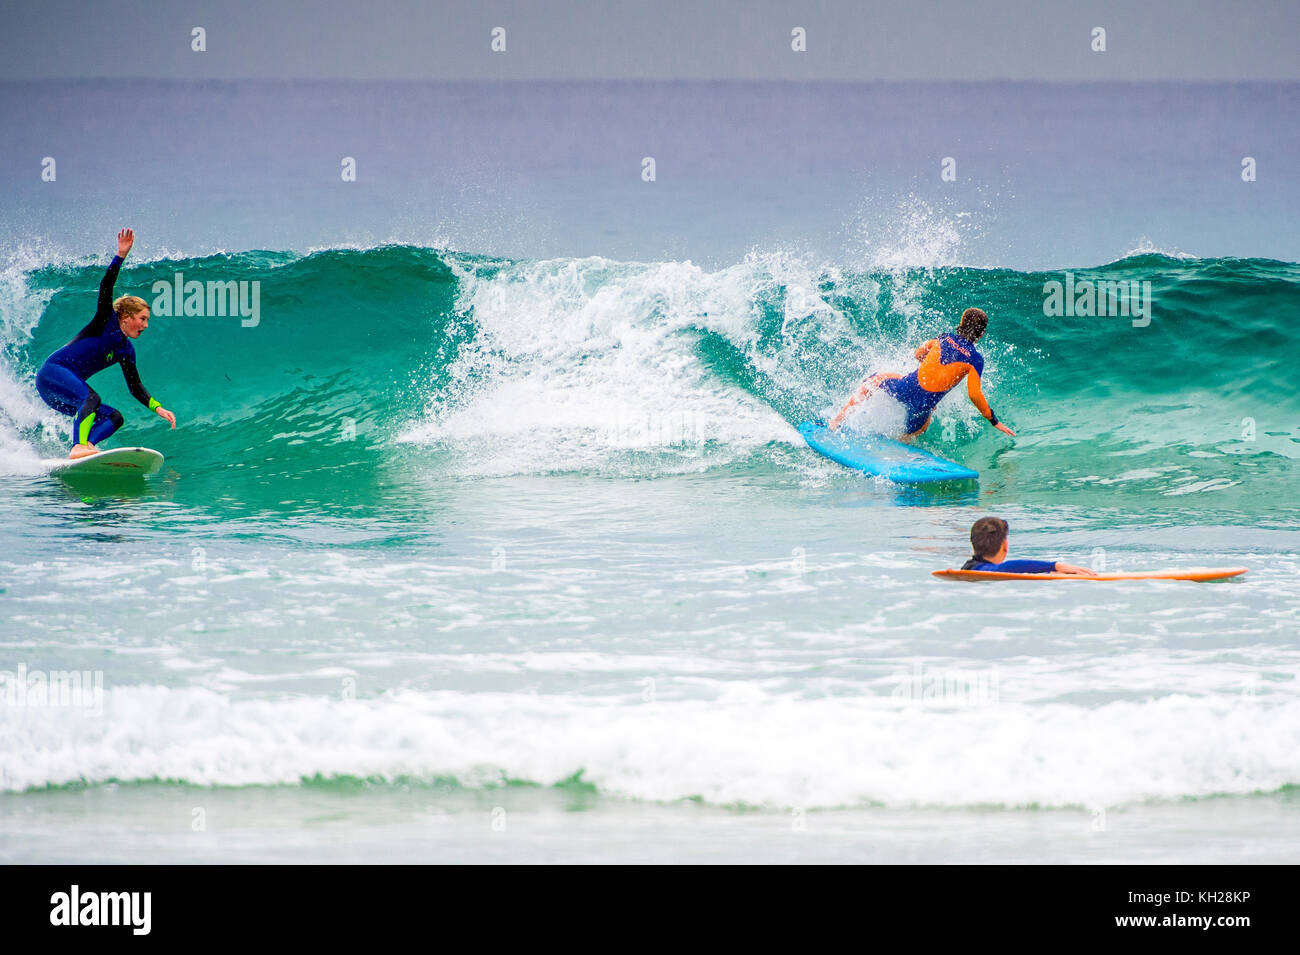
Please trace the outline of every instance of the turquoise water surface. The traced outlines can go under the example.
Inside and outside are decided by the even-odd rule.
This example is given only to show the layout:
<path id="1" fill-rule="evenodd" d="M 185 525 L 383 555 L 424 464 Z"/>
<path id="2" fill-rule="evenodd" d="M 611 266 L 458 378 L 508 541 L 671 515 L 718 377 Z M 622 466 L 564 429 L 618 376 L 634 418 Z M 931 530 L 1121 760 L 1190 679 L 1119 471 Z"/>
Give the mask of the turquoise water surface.
<path id="1" fill-rule="evenodd" d="M 1295 859 L 1300 758 L 1300 518 L 1300 403 L 1292 371 L 1300 285 L 1289 234 L 1272 234 L 1278 258 L 1194 254 L 1165 245 L 1031 264 L 1032 248 L 1000 256 L 943 206 L 909 223 L 912 244 L 841 255 L 768 243 L 738 254 L 689 218 L 693 192 L 676 212 L 688 239 L 712 255 L 510 254 L 468 240 L 353 241 L 315 223 L 316 238 L 182 254 L 141 238 L 116 287 L 154 302 L 160 282 L 257 283 L 259 315 L 155 315 L 137 345 L 143 381 L 179 419 L 174 432 L 134 403 L 112 369 L 93 382 L 128 424 L 109 444 L 153 446 L 167 456 L 162 473 L 140 484 L 58 482 L 40 462 L 66 453 L 68 425 L 34 394 L 36 369 L 90 317 L 109 245 L 48 247 L 30 230 L 0 276 L 0 852 L 5 861 L 273 860 L 1286 861 Z M 970 304 L 989 312 L 984 392 L 1017 439 L 992 431 L 957 388 L 919 445 L 981 472 L 978 484 L 917 490 L 861 476 L 808 451 L 795 431 L 800 420 L 831 415 L 867 372 L 910 369 L 915 346 L 949 328 Z M 929 574 L 965 560 L 970 523 L 990 513 L 1010 521 L 1012 553 L 1118 570 L 1247 565 L 1249 574 L 1224 583 L 952 583 Z M 1150 283 L 1150 318 L 1045 315 L 1044 284 L 1072 280 Z M 883 398 L 865 406 L 860 426 L 897 431 L 902 411 Z M 21 224 L 35 206 L 20 196 L 5 213 Z"/>

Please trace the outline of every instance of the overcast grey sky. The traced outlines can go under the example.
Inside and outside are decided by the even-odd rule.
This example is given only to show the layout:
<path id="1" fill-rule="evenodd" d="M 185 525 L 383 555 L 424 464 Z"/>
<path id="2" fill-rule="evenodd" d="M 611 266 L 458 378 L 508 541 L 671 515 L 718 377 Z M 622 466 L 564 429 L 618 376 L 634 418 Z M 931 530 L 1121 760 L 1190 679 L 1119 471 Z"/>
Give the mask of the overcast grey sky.
<path id="1" fill-rule="evenodd" d="M 1300 80 L 1300 1 L 1254 0 L 1243 3 L 1206 0 L 1139 0 L 1066 2 L 1062 0 L 919 0 L 779 2 L 775 0 L 489 0 L 227 0 L 221 3 L 192 0 L 5 0 L 0 33 L 0 78 L 129 76 L 183 78 L 501 79 L 1128 80 Z M 490 52 L 490 32 L 505 27 L 507 52 Z M 806 28 L 807 53 L 791 51 L 791 30 Z M 1105 27 L 1107 52 L 1090 50 L 1092 28 Z M 193 27 L 206 29 L 207 52 L 191 51 Z"/>

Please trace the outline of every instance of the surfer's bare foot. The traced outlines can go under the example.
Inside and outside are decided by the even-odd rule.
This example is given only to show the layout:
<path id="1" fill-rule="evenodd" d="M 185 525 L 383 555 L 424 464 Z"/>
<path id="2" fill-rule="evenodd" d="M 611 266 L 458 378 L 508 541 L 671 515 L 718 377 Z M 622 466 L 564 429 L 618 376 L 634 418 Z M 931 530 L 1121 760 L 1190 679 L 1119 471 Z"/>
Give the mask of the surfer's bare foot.
<path id="1" fill-rule="evenodd" d="M 69 455 L 70 459 L 76 459 L 97 453 L 98 449 L 93 444 L 78 444 L 73 447 Z"/>

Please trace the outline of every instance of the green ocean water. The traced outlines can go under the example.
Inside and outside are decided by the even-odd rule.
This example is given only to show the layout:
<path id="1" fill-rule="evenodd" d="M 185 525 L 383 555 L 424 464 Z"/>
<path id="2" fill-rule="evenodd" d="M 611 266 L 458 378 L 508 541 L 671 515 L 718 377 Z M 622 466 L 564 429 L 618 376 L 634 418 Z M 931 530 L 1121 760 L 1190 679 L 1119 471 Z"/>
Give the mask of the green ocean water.
<path id="1" fill-rule="evenodd" d="M 88 320 L 104 262 L 11 269 L 1 284 L 0 457 L 7 475 L 0 493 L 0 684 L 0 816 L 15 834 L 32 821 L 81 839 L 117 810 L 142 820 L 164 803 L 177 818 L 113 845 L 112 857 L 233 857 L 295 817 L 304 839 L 268 858 L 320 858 L 332 851 L 321 826 L 379 843 L 446 816 L 467 859 L 498 807 L 546 830 L 515 857 L 541 857 L 566 813 L 589 813 L 590 859 L 614 830 L 643 855 L 663 819 L 718 836 L 701 854 L 724 859 L 794 816 L 832 825 L 820 850 L 949 821 L 974 846 L 995 812 L 1028 819 L 989 859 L 1025 852 L 1088 859 L 1180 857 L 1179 824 L 1224 847 L 1265 818 L 1282 854 L 1295 850 L 1300 529 L 1295 514 L 1300 405 L 1291 375 L 1300 267 L 1284 262 L 1140 254 L 1073 272 L 1073 280 L 1150 282 L 1150 318 L 1044 315 L 1044 285 L 1065 273 L 957 268 L 853 269 L 767 252 L 712 271 L 685 261 L 510 260 L 396 245 L 306 253 L 262 252 L 129 262 L 116 289 L 150 299 L 177 280 L 260 283 L 257 324 L 229 315 L 155 315 L 137 345 L 142 380 L 178 418 L 174 432 L 133 403 L 111 369 L 93 384 L 128 420 L 110 445 L 143 444 L 166 454 L 164 472 L 142 484 L 80 485 L 51 480 L 39 462 L 66 447 L 66 422 L 42 406 L 32 386 L 39 363 Z M 804 448 L 795 425 L 833 412 L 866 373 L 910 369 L 915 345 L 948 329 L 969 304 L 989 312 L 984 393 L 1018 438 L 992 432 L 959 389 L 943 401 L 921 445 L 980 471 L 978 486 L 909 490 L 847 471 Z M 1014 553 L 1110 568 L 1249 565 L 1249 575 L 1223 584 L 955 586 L 929 574 L 965 559 L 970 522 L 992 512 L 1011 520 Z M 56 705 L 18 696 L 19 672 L 99 674 L 100 688 Z M 183 835 L 193 806 L 221 806 L 244 821 L 216 847 Z M 1086 848 L 1099 813 L 1153 827 L 1136 841 Z M 862 423 L 887 430 L 902 423 L 899 409 L 873 399 Z M 11 859 L 40 856 L 35 842 L 17 840 Z"/>
<path id="2" fill-rule="evenodd" d="M 131 265 L 119 282 L 153 302 L 155 282 L 260 282 L 260 324 L 246 329 L 236 317 L 156 317 L 140 348 L 145 383 L 179 415 L 184 427 L 164 435 L 136 416 L 117 440 L 140 440 L 185 463 L 185 479 L 169 493 L 216 516 L 288 517 L 305 505 L 363 517 L 419 515 L 417 487 L 430 476 L 471 474 L 489 457 L 493 474 L 593 473 L 605 476 L 651 476 L 704 468 L 788 467 L 794 438 L 781 426 L 832 411 L 870 370 L 910 367 L 905 357 L 917 341 L 941 333 L 970 302 L 989 311 L 987 389 L 997 411 L 1022 433 L 1014 445 L 988 431 L 959 392 L 946 401 L 924 445 L 985 472 L 985 482 L 1027 502 L 1168 515 L 1193 500 L 1223 523 L 1253 525 L 1288 520 L 1292 503 L 1277 492 L 1295 481 L 1297 394 L 1292 378 L 1292 326 L 1300 311 L 1300 266 L 1267 260 L 1181 259 L 1149 254 L 1074 273 L 1076 282 L 1150 281 L 1152 317 L 1144 328 L 1125 317 L 1045 317 L 1043 286 L 1063 274 L 953 268 L 855 273 L 760 257 L 712 274 L 678 263 L 618 263 L 595 259 L 516 263 L 407 246 L 296 255 L 257 252 Z M 100 266 L 60 266 L 27 273 L 27 329 L 11 318 L 3 354 L 20 384 L 82 323 L 101 274 Z M 546 437 L 499 427 L 497 435 L 449 429 L 411 445 L 413 431 L 509 403 L 510 389 L 534 387 L 563 417 L 558 430 L 590 433 L 573 459 L 532 453 Z M 133 416 L 132 400 L 106 374 L 96 381 L 107 399 Z M 35 440 L 51 454 L 59 430 L 43 415 Z M 644 360 L 619 354 L 637 340 L 653 344 Z M 609 400 L 586 418 L 583 393 Z M 681 388 L 659 369 L 679 365 Z M 31 425 L 32 408 L 20 408 L 16 424 Z M 751 426 L 760 408 L 766 436 Z"/>

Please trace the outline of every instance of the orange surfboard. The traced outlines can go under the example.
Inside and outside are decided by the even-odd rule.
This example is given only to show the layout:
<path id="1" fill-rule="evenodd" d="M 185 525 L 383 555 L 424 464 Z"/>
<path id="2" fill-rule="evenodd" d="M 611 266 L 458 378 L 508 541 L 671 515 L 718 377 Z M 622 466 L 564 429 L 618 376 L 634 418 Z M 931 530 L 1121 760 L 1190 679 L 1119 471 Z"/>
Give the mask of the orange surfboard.
<path id="1" fill-rule="evenodd" d="M 933 576 L 951 579 L 973 581 L 998 580 L 1077 580 L 1081 581 L 1158 580 L 1208 581 L 1230 578 L 1246 573 L 1248 569 L 1244 567 L 1233 568 L 1170 570 L 1132 572 L 1100 573 L 1094 576 L 1083 576 L 1055 573 L 1028 574 L 950 569 L 933 571 Z"/>

